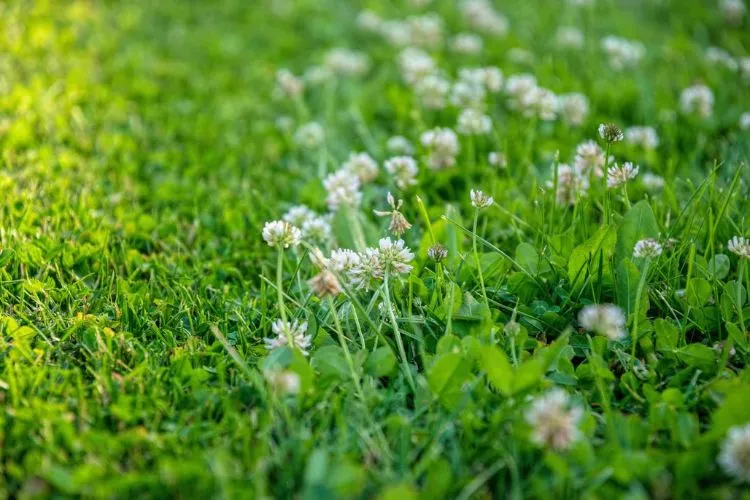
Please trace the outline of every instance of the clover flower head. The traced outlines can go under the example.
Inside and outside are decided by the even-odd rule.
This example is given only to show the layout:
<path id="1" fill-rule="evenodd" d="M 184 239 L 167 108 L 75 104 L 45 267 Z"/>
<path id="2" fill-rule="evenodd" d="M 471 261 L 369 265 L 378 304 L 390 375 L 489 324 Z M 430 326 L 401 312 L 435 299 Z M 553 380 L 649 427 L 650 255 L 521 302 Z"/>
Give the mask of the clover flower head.
<path id="1" fill-rule="evenodd" d="M 262 237 L 269 246 L 285 248 L 297 246 L 301 242 L 302 233 L 300 229 L 285 221 L 281 220 L 272 221 L 266 222 L 262 231 Z"/>
<path id="2" fill-rule="evenodd" d="M 307 322 L 302 322 L 295 320 L 291 322 L 278 319 L 272 324 L 272 332 L 276 335 L 272 337 L 263 338 L 266 349 L 271 350 L 289 345 L 291 339 L 292 347 L 298 348 L 306 356 L 311 345 L 311 336 L 307 335 L 307 330 L 308 326 Z"/>
<path id="3" fill-rule="evenodd" d="M 635 245 L 633 251 L 633 256 L 636 258 L 655 258 L 661 255 L 663 251 L 663 247 L 656 239 L 647 239 L 639 240 Z"/>
<path id="4" fill-rule="evenodd" d="M 534 399 L 530 407 L 526 412 L 525 420 L 532 428 L 531 440 L 539 446 L 547 447 L 557 451 L 563 451 L 569 449 L 581 436 L 578 426 L 583 414 L 581 407 L 572 405 L 566 392 L 560 389 L 553 389 L 546 394 Z"/>
<path id="5" fill-rule="evenodd" d="M 617 306 L 610 304 L 604 304 L 600 305 L 590 305 L 586 306 L 580 311 L 578 319 L 580 325 L 586 330 L 600 334 L 612 340 L 619 340 L 625 337 L 627 333 L 625 328 L 626 324 L 626 319 L 622 310 Z"/>

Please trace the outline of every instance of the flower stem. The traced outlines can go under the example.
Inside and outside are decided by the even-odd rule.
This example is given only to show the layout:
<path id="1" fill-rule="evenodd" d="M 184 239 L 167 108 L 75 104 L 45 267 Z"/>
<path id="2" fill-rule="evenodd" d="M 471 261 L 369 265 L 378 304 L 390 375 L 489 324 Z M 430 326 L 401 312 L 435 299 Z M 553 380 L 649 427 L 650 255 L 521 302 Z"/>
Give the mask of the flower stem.
<path id="1" fill-rule="evenodd" d="M 607 170 L 609 166 L 609 161 L 610 143 L 608 142 L 606 146 L 605 153 L 605 159 L 602 177 L 603 195 L 604 223 L 609 225 L 610 219 L 609 194 L 607 182 Z"/>
<path id="2" fill-rule="evenodd" d="M 348 220 L 353 240 L 358 251 L 363 251 L 366 247 L 366 243 L 361 224 L 357 216 L 357 212 L 351 207 L 344 207 L 345 212 Z"/>
<path id="3" fill-rule="evenodd" d="M 641 295 L 645 286 L 650 265 L 652 259 L 648 258 L 645 261 L 644 267 L 637 287 L 635 305 L 633 313 L 634 313 L 633 327 L 631 333 L 631 340 L 632 344 L 631 349 L 631 354 L 633 366 L 635 368 L 636 350 L 638 339 L 638 331 L 639 315 Z"/>
<path id="4" fill-rule="evenodd" d="M 412 374 L 407 359 L 406 353 L 400 331 L 394 313 L 390 297 L 389 282 L 389 274 L 386 270 L 384 277 L 384 295 L 385 303 L 393 330 L 400 356 L 401 356 L 402 360 L 403 369 L 411 389 L 416 393 L 416 385 L 413 379 Z"/>
<path id="5" fill-rule="evenodd" d="M 276 278 L 277 300 L 281 318 L 284 325 L 283 331 L 284 330 L 287 338 L 288 346 L 292 349 L 295 344 L 291 333 L 291 329 L 287 327 L 287 318 L 283 294 L 283 267 L 284 249 L 280 244 L 277 248 L 278 251 L 277 256 L 277 271 Z"/>
<path id="6" fill-rule="evenodd" d="M 478 207 L 475 211 L 475 214 L 473 224 L 473 232 L 472 236 L 473 246 L 473 251 L 475 258 L 476 263 L 483 297 L 488 313 L 490 309 L 488 299 L 484 282 L 482 269 L 480 260 L 477 248 L 477 228 L 479 213 Z"/>

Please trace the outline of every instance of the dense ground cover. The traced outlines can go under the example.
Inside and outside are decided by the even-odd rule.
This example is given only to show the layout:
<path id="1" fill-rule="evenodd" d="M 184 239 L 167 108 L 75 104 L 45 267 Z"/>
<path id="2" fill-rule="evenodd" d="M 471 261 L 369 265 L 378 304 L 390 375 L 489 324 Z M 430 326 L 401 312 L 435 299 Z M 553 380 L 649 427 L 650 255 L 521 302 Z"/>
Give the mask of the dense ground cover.
<path id="1" fill-rule="evenodd" d="M 750 479 L 749 344 L 750 214 L 750 19 L 740 1 L 607 0 L 488 2 L 479 0 L 363 1 L 60 2 L 16 0 L 0 4 L 0 405 L 0 490 L 7 497 L 82 496 L 86 497 L 523 498 L 746 498 Z"/>

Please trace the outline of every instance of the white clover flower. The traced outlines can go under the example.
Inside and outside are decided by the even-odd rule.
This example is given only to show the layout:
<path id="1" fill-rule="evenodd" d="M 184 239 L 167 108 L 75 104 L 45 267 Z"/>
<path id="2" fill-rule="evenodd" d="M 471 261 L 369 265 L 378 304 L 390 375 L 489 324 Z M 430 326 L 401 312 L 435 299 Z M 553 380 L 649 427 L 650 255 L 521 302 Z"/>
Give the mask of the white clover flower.
<path id="1" fill-rule="evenodd" d="M 639 146 L 645 149 L 650 150 L 655 149 L 659 144 L 659 138 L 655 128 L 648 126 L 633 126 L 625 129 L 624 134 L 626 142 L 633 145 Z"/>
<path id="2" fill-rule="evenodd" d="M 610 123 L 603 123 L 599 125 L 598 130 L 599 136 L 605 141 L 609 143 L 617 142 L 621 141 L 625 137 L 622 131 L 617 125 Z"/>
<path id="3" fill-rule="evenodd" d="M 345 169 L 339 169 L 339 170 L 327 176 L 323 183 L 327 193 L 326 201 L 330 210 L 335 211 L 339 209 L 342 205 L 348 208 L 356 207 L 360 204 L 362 196 L 360 189 L 361 184 L 358 176 Z"/>
<path id="4" fill-rule="evenodd" d="M 635 244 L 633 251 L 633 257 L 638 258 L 655 258 L 661 255 L 663 251 L 663 246 L 657 241 L 651 238 L 640 240 Z"/>
<path id="5" fill-rule="evenodd" d="M 387 272 L 393 274 L 405 274 L 411 272 L 412 266 L 408 263 L 413 260 L 414 255 L 401 239 L 394 241 L 387 237 L 379 240 L 379 245 L 377 251 L 378 259 L 382 268 L 381 273 Z"/>
<path id="6" fill-rule="evenodd" d="M 462 111 L 458 117 L 457 126 L 458 132 L 463 135 L 485 135 L 491 132 L 492 126 L 492 122 L 490 117 L 477 110 L 469 108 Z"/>
<path id="7" fill-rule="evenodd" d="M 534 63 L 535 58 L 534 53 L 524 48 L 520 47 L 513 47 L 508 50 L 507 56 L 510 61 L 515 63 L 519 65 L 530 65 Z"/>
<path id="8" fill-rule="evenodd" d="M 323 144 L 325 137 L 325 133 L 323 128 L 318 122 L 309 122 L 299 127 L 295 133 L 294 140 L 297 145 L 305 149 L 312 150 L 319 148 Z"/>
<path id="9" fill-rule="evenodd" d="M 264 375 L 268 383 L 276 392 L 292 395 L 299 393 L 301 387 L 301 383 L 299 375 L 293 371 L 273 369 L 275 370 L 270 370 L 264 371 Z"/>
<path id="10" fill-rule="evenodd" d="M 296 97 L 302 94 L 304 90 L 304 82 L 287 69 L 279 69 L 276 74 L 276 89 L 282 94 L 291 97 Z"/>
<path id="11" fill-rule="evenodd" d="M 433 12 L 419 16 L 414 16 L 407 19 L 410 33 L 410 43 L 416 46 L 430 48 L 435 48 L 441 46 L 443 39 L 443 21 L 441 17 Z"/>
<path id="12" fill-rule="evenodd" d="M 615 164 L 607 170 L 607 184 L 608 188 L 612 189 L 622 185 L 635 178 L 638 174 L 639 170 L 639 166 L 635 165 L 630 162 L 625 162 L 620 166 Z"/>
<path id="13" fill-rule="evenodd" d="M 520 74 L 516 75 L 512 75 L 506 80 L 505 87 L 505 91 L 509 98 L 508 106 L 512 109 L 522 109 L 524 102 L 529 100 L 526 96 L 535 90 L 537 86 L 536 78 L 530 74 Z"/>
<path id="14" fill-rule="evenodd" d="M 491 67 L 466 68 L 461 68 L 458 73 L 459 81 L 467 84 L 471 86 L 482 87 L 482 89 L 494 93 L 499 92 L 503 87 L 503 75 L 501 70 L 493 66 Z"/>
<path id="15" fill-rule="evenodd" d="M 484 33 L 495 36 L 503 36 L 508 32 L 509 26 L 509 22 L 505 17 L 495 10 L 491 3 L 487 0 L 462 0 L 459 6 L 464 17 L 471 27 Z"/>
<path id="16" fill-rule="evenodd" d="M 420 80 L 415 84 L 414 89 L 415 93 L 424 107 L 428 109 L 443 109 L 446 104 L 446 99 L 451 87 L 450 82 L 441 76 L 436 74 L 432 74 L 425 77 Z"/>
<path id="17" fill-rule="evenodd" d="M 750 112 L 743 112 L 740 117 L 739 122 L 739 126 L 741 130 L 750 130 Z"/>
<path id="18" fill-rule="evenodd" d="M 665 182 L 664 178 L 658 175 L 648 172 L 643 174 L 641 178 L 645 188 L 650 191 L 657 191 L 663 189 Z"/>
<path id="19" fill-rule="evenodd" d="M 368 247 L 362 252 L 358 254 L 356 260 L 350 268 L 346 270 L 346 276 L 351 285 L 358 289 L 368 288 L 372 281 L 382 279 L 383 275 L 383 266 L 379 258 L 378 252 L 376 249 Z"/>
<path id="20" fill-rule="evenodd" d="M 369 60 L 366 54 L 345 48 L 333 48 L 327 52 L 324 58 L 324 66 L 335 74 L 345 76 L 361 76 L 369 70 Z"/>
<path id="21" fill-rule="evenodd" d="M 305 205 L 298 205 L 290 208 L 282 218 L 285 221 L 296 227 L 301 228 L 305 222 L 313 219 L 318 216 L 315 212 Z"/>
<path id="22" fill-rule="evenodd" d="M 577 170 L 582 174 L 587 176 L 592 175 L 599 177 L 603 176 L 603 168 L 605 164 L 605 153 L 595 141 L 587 141 L 577 145 L 574 163 Z"/>
<path id="23" fill-rule="evenodd" d="M 583 47 L 584 43 L 584 34 L 578 29 L 571 26 L 562 26 L 558 28 L 555 37 L 555 43 L 561 48 L 579 49 Z"/>
<path id="24" fill-rule="evenodd" d="M 727 245 L 727 249 L 731 252 L 742 258 L 750 259 L 750 240 L 740 236 L 735 236 L 731 239 L 730 239 Z"/>
<path id="25" fill-rule="evenodd" d="M 398 60 L 402 77 L 408 84 L 413 85 L 435 72 L 436 66 L 434 60 L 425 52 L 416 48 L 410 47 L 403 50 L 399 55 Z"/>
<path id="26" fill-rule="evenodd" d="M 568 125 L 575 126 L 581 126 L 585 121 L 589 113 L 589 102 L 587 97 L 580 93 L 571 93 L 560 95 L 558 99 L 559 107 L 559 111 L 563 119 Z"/>
<path id="27" fill-rule="evenodd" d="M 334 78 L 334 74 L 327 68 L 323 66 L 317 65 L 312 65 L 307 68 L 303 76 L 305 82 L 311 85 L 320 85 L 330 81 Z"/>
<path id="28" fill-rule="evenodd" d="M 399 135 L 390 137 L 387 141 L 386 148 L 388 151 L 394 154 L 402 156 L 410 156 L 414 154 L 414 148 L 410 141 L 406 138 Z"/>
<path id="29" fill-rule="evenodd" d="M 266 222 L 262 231 L 262 236 L 268 245 L 274 247 L 281 247 L 285 248 L 297 246 L 300 242 L 302 234 L 300 229 L 285 221 L 279 220 Z"/>
<path id="30" fill-rule="evenodd" d="M 506 156 L 503 152 L 493 151 L 488 154 L 488 162 L 490 166 L 501 168 L 507 168 L 507 160 Z"/>
<path id="31" fill-rule="evenodd" d="M 732 72 L 736 72 L 739 68 L 739 64 L 730 53 L 723 49 L 716 47 L 710 47 L 706 49 L 705 54 L 706 59 L 710 64 L 722 66 L 726 69 Z"/>
<path id="32" fill-rule="evenodd" d="M 720 6 L 724 19 L 731 24 L 740 24 L 746 12 L 746 7 L 742 0 L 720 0 Z"/>
<path id="33" fill-rule="evenodd" d="M 480 190 L 476 190 L 472 189 L 470 193 L 471 204 L 476 208 L 480 209 L 489 207 L 493 205 L 494 201 L 493 197 L 487 195 Z"/>
<path id="34" fill-rule="evenodd" d="M 301 227 L 302 238 L 309 242 L 318 243 L 326 243 L 330 241 L 332 237 L 332 229 L 328 218 L 320 216 L 316 216 L 308 220 L 304 221 Z"/>
<path id="35" fill-rule="evenodd" d="M 680 103 L 682 111 L 687 114 L 697 113 L 702 118 L 708 118 L 713 114 L 714 97 L 713 92 L 706 86 L 701 84 L 697 84 L 683 90 L 680 97 Z"/>
<path id="36" fill-rule="evenodd" d="M 291 322 L 278 319 L 272 325 L 272 330 L 276 337 L 267 337 L 263 339 L 265 344 L 266 349 L 271 350 L 288 345 L 290 338 L 293 343 L 293 347 L 299 348 L 303 355 L 307 356 L 312 340 L 311 336 L 306 334 L 308 326 L 307 322 L 300 322 L 297 320 Z"/>
<path id="37" fill-rule="evenodd" d="M 448 251 L 446 247 L 440 243 L 436 243 L 428 248 L 427 253 L 428 257 L 432 260 L 436 262 L 440 262 L 446 259 L 448 255 Z"/>
<path id="38" fill-rule="evenodd" d="M 331 256 L 328 260 L 328 266 L 334 271 L 340 274 L 346 274 L 354 267 L 359 264 L 360 258 L 359 254 L 349 249 L 336 249 L 331 252 Z"/>
<path id="39" fill-rule="evenodd" d="M 719 463 L 726 474 L 741 482 L 750 483 L 750 423 L 743 426 L 737 426 L 730 429 L 722 445 L 718 460 Z"/>
<path id="40" fill-rule="evenodd" d="M 460 80 L 452 85 L 450 98 L 451 104 L 460 108 L 479 108 L 483 107 L 486 92 L 483 84 L 464 80 Z"/>
<path id="41" fill-rule="evenodd" d="M 436 128 L 423 133 L 420 138 L 421 142 L 429 151 L 428 158 L 429 166 L 433 169 L 438 170 L 453 167 L 456 162 L 456 157 L 460 150 L 457 135 L 450 128 Z"/>
<path id="42" fill-rule="evenodd" d="M 290 116 L 284 115 L 280 115 L 275 120 L 275 124 L 276 128 L 282 132 L 286 133 L 290 132 L 294 125 L 294 120 Z"/>
<path id="43" fill-rule="evenodd" d="M 532 428 L 532 441 L 537 445 L 551 448 L 556 451 L 563 451 L 569 449 L 572 444 L 580 438 L 581 434 L 578 428 L 579 423 L 583 415 L 583 411 L 580 407 L 572 405 L 567 394 L 562 389 L 553 389 L 546 394 L 534 399 L 525 416 L 525 420 Z"/>
<path id="44" fill-rule="evenodd" d="M 342 166 L 343 169 L 358 177 L 361 183 L 366 183 L 371 182 L 376 179 L 379 173 L 379 168 L 377 163 L 368 153 L 364 152 L 357 153 L 351 152 L 348 159 Z"/>
<path id="45" fill-rule="evenodd" d="M 601 305 L 589 305 L 584 307 L 580 312 L 578 318 L 579 324 L 586 330 L 600 334 L 612 340 L 619 340 L 623 338 L 627 335 L 626 327 L 626 319 L 622 310 L 617 306 L 610 304 L 603 304 Z"/>
<path id="46" fill-rule="evenodd" d="M 608 36 L 602 39 L 601 44 L 602 48 L 609 58 L 609 64 L 612 69 L 616 71 L 634 67 L 642 59 L 646 52 L 644 45 L 637 41 L 633 41 L 614 36 Z"/>
<path id="47" fill-rule="evenodd" d="M 355 22 L 358 28 L 363 31 L 372 33 L 376 33 L 380 31 L 383 21 L 376 13 L 370 10 L 361 10 L 358 15 Z"/>
<path id="48" fill-rule="evenodd" d="M 475 55 L 480 53 L 483 48 L 483 41 L 478 35 L 471 33 L 460 33 L 452 37 L 450 47 L 454 53 L 466 55 Z"/>
<path id="49" fill-rule="evenodd" d="M 416 177 L 418 174 L 418 168 L 415 160 L 408 156 L 396 156 L 385 161 L 385 170 L 393 177 L 395 185 L 400 189 L 408 189 L 409 187 L 417 184 Z"/>
<path id="50" fill-rule="evenodd" d="M 536 114 L 541 120 L 550 121 L 556 118 L 559 106 L 558 97 L 551 91 L 541 87 L 535 87 L 521 97 L 521 106 L 527 115 Z"/>
<path id="51" fill-rule="evenodd" d="M 558 164 L 558 177 L 556 193 L 556 198 L 558 203 L 566 205 L 573 205 L 581 198 L 586 195 L 589 188 L 589 181 L 587 176 L 582 175 L 579 170 L 566 164 Z M 554 183 L 550 180 L 547 187 L 554 188 Z"/>
<path id="52" fill-rule="evenodd" d="M 397 47 L 403 47 L 410 44 L 411 40 L 411 31 L 409 25 L 405 21 L 397 20 L 388 20 L 382 22 L 379 30 L 384 39 L 391 45 Z"/>

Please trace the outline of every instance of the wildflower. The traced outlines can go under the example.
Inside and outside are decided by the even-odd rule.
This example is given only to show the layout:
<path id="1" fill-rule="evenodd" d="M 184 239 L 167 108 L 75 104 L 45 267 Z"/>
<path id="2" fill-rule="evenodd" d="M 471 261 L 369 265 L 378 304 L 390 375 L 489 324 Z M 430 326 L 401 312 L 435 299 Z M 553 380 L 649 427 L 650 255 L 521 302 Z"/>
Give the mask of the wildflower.
<path id="1" fill-rule="evenodd" d="M 286 133 L 290 132 L 294 124 L 293 120 L 290 116 L 284 115 L 280 115 L 275 120 L 275 126 L 282 132 Z"/>
<path id="2" fill-rule="evenodd" d="M 402 77 L 408 84 L 413 85 L 429 75 L 434 73 L 435 69 L 435 62 L 430 56 L 420 49 L 410 47 L 403 50 L 399 55 L 398 60 Z"/>
<path id="3" fill-rule="evenodd" d="M 330 210 L 335 212 L 342 205 L 349 207 L 357 207 L 361 201 L 360 182 L 359 178 L 346 169 L 339 169 L 339 170 L 327 176 L 323 183 L 328 193 L 326 201 Z"/>
<path id="4" fill-rule="evenodd" d="M 558 28 L 555 37 L 556 44 L 560 47 L 565 48 L 578 49 L 583 47 L 584 41 L 584 35 L 579 29 L 569 26 L 562 26 Z"/>
<path id="5" fill-rule="evenodd" d="M 379 245 L 377 251 L 378 259 L 382 268 L 382 272 L 405 274 L 411 272 L 412 266 L 408 264 L 414 257 L 414 255 L 401 239 L 393 241 L 389 238 L 383 238 L 379 240 Z"/>
<path id="6" fill-rule="evenodd" d="M 475 55 L 481 52 L 483 48 L 483 41 L 478 35 L 470 33 L 459 33 L 451 39 L 451 49 L 454 53 L 466 55 Z"/>
<path id="7" fill-rule="evenodd" d="M 400 135 L 396 135 L 391 137 L 387 140 L 386 145 L 387 150 L 394 154 L 399 155 L 411 156 L 414 152 L 414 148 L 410 141 L 406 138 Z"/>
<path id="8" fill-rule="evenodd" d="M 325 135 L 323 127 L 318 122 L 310 122 L 299 127 L 295 133 L 294 138 L 296 144 L 301 147 L 310 150 L 316 149 L 322 145 Z"/>
<path id="9" fill-rule="evenodd" d="M 478 82 L 467 80 L 460 80 L 452 85 L 450 98 L 451 104 L 460 108 L 480 108 L 483 106 L 486 93 L 484 85 Z"/>
<path id="10" fill-rule="evenodd" d="M 534 60 L 534 54 L 530 51 L 520 47 L 513 47 L 507 51 L 507 56 L 509 60 L 519 65 L 529 65 L 533 64 Z"/>
<path id="11" fill-rule="evenodd" d="M 540 397 L 535 398 L 531 406 L 527 411 L 525 417 L 526 422 L 532 427 L 532 441 L 539 446 L 545 446 L 557 451 L 563 451 L 569 449 L 572 444 L 580 438 L 579 423 L 583 415 L 581 408 L 570 403 L 568 395 L 562 389 L 555 389 Z"/>
<path id="12" fill-rule="evenodd" d="M 706 60 L 713 65 L 719 65 L 732 72 L 736 72 L 740 66 L 733 56 L 723 49 L 716 47 L 710 47 L 706 49 L 705 54 Z"/>
<path id="13" fill-rule="evenodd" d="M 607 186 L 611 189 L 622 185 L 635 178 L 639 171 L 639 166 L 634 165 L 630 162 L 626 162 L 621 166 L 615 164 L 607 170 Z"/>
<path id="14" fill-rule="evenodd" d="M 521 333 L 521 325 L 517 322 L 512 319 L 506 323 L 503 329 L 504 334 L 510 337 L 515 337 Z"/>
<path id="15" fill-rule="evenodd" d="M 446 99 L 451 87 L 449 82 L 439 75 L 433 74 L 423 78 L 415 85 L 414 90 L 423 106 L 428 109 L 443 109 L 446 103 Z"/>
<path id="16" fill-rule="evenodd" d="M 742 258 L 750 259 L 750 240 L 740 236 L 735 236 L 731 239 L 730 239 L 727 245 L 727 249 L 731 252 Z"/>
<path id="17" fill-rule="evenodd" d="M 746 8 L 742 0 L 721 0 L 720 3 L 721 10 L 725 20 L 731 24 L 740 24 L 746 12 Z"/>
<path id="18" fill-rule="evenodd" d="M 271 387 L 277 392 L 290 395 L 297 394 L 300 390 L 301 384 L 299 375 L 292 371 L 286 370 L 272 369 L 264 372 L 264 376 Z"/>
<path id="19" fill-rule="evenodd" d="M 739 126 L 741 130 L 750 130 L 750 112 L 745 112 L 741 114 L 739 121 Z"/>
<path id="20" fill-rule="evenodd" d="M 541 120 L 550 121 L 555 119 L 558 111 L 559 106 L 558 97 L 551 91 L 542 87 L 535 87 L 521 97 L 521 106 L 529 116 L 534 112 Z"/>
<path id="21" fill-rule="evenodd" d="M 528 74 L 521 74 L 517 75 L 511 75 L 507 80 L 505 84 L 505 91 L 509 96 L 509 106 L 513 109 L 522 109 L 522 103 L 527 100 L 525 96 L 534 90 L 537 86 L 536 78 L 532 75 Z"/>
<path id="22" fill-rule="evenodd" d="M 326 243 L 330 241 L 332 237 L 332 229 L 330 223 L 326 217 L 316 216 L 302 222 L 301 230 L 302 236 L 306 241 L 314 243 Z"/>
<path id="23" fill-rule="evenodd" d="M 400 189 L 405 189 L 417 183 L 416 178 L 418 172 L 418 168 L 414 159 L 408 156 L 396 156 L 385 161 L 385 169 L 394 179 L 396 186 Z"/>
<path id="24" fill-rule="evenodd" d="M 647 172 L 643 174 L 642 179 L 644 186 L 647 189 L 651 191 L 657 191 L 663 188 L 665 184 L 664 178 L 655 174 Z"/>
<path id="25" fill-rule="evenodd" d="M 356 21 L 357 27 L 361 30 L 366 32 L 375 33 L 379 31 L 382 25 L 382 21 L 380 17 L 374 12 L 370 10 L 362 10 L 357 16 Z"/>
<path id="26" fill-rule="evenodd" d="M 714 102 L 714 95 L 710 88 L 701 84 L 697 84 L 683 90 L 680 97 L 680 103 L 683 112 L 687 114 L 697 113 L 702 118 L 708 118 L 712 115 Z"/>
<path id="27" fill-rule="evenodd" d="M 458 154 L 460 149 L 456 134 L 450 128 L 437 128 L 424 132 L 420 138 L 422 145 L 429 149 L 428 162 L 431 168 L 437 170 L 453 167 L 456 162 L 455 158 Z"/>
<path id="28" fill-rule="evenodd" d="M 573 205 L 582 197 L 587 193 L 589 186 L 588 178 L 580 173 L 578 169 L 566 164 L 560 164 L 558 167 L 558 181 L 556 193 L 555 193 L 557 202 L 561 204 Z M 548 186 L 552 187 L 551 181 Z"/>
<path id="29" fill-rule="evenodd" d="M 502 152 L 493 151 L 488 154 L 488 162 L 490 166 L 501 168 L 507 168 L 507 159 L 504 153 Z"/>
<path id="30" fill-rule="evenodd" d="M 600 137 L 608 143 L 618 142 L 622 140 L 624 136 L 622 130 L 617 125 L 610 123 L 603 123 L 599 125 L 598 130 Z"/>
<path id="31" fill-rule="evenodd" d="M 311 85 L 320 85 L 329 81 L 333 79 L 334 75 L 332 71 L 324 66 L 316 65 L 312 65 L 307 68 L 305 72 L 303 77 L 305 82 Z"/>
<path id="32" fill-rule="evenodd" d="M 387 201 L 391 209 L 390 211 L 382 211 L 376 210 L 374 211 L 377 216 L 390 216 L 391 220 L 389 226 L 389 231 L 393 233 L 397 236 L 400 236 L 410 228 L 411 228 L 411 224 L 406 219 L 403 215 L 400 210 L 404 200 L 399 199 L 397 203 L 395 201 L 390 191 L 387 195 Z"/>
<path id="33" fill-rule="evenodd" d="M 311 345 L 311 336 L 306 334 L 308 326 L 307 322 L 299 322 L 297 319 L 291 322 L 278 319 L 272 325 L 272 330 L 276 337 L 267 337 L 263 339 L 265 344 L 266 349 L 271 350 L 288 345 L 291 340 L 293 346 L 301 350 L 302 354 L 306 356 Z"/>
<path id="34" fill-rule="evenodd" d="M 466 20 L 474 29 L 490 35 L 499 36 L 503 36 L 508 32 L 509 26 L 509 22 L 505 17 L 495 10 L 491 3 L 487 0 L 462 0 L 460 4 L 460 8 L 463 15 Z"/>
<path id="35" fill-rule="evenodd" d="M 317 297 L 322 298 L 329 296 L 336 296 L 342 292 L 341 286 L 339 281 L 335 274 L 325 267 L 316 275 L 308 281 L 308 282 L 313 292 Z"/>
<path id="36" fill-rule="evenodd" d="M 363 53 L 344 48 L 333 48 L 326 53 L 324 60 L 324 66 L 335 74 L 345 76 L 360 76 L 368 71 L 369 67 L 369 58 Z"/>
<path id="37" fill-rule="evenodd" d="M 586 330 L 594 332 L 604 336 L 612 340 L 618 340 L 624 338 L 627 334 L 625 329 L 626 319 L 622 310 L 617 306 L 610 304 L 605 304 L 601 305 L 589 305 L 584 307 L 579 313 L 578 320 L 581 326 Z"/>
<path id="38" fill-rule="evenodd" d="M 478 86 L 491 92 L 496 93 L 503 89 L 503 78 L 502 71 L 498 68 L 493 66 L 491 67 L 467 68 L 461 68 L 459 71 L 459 81 L 474 86 Z"/>
<path id="39" fill-rule="evenodd" d="M 378 164 L 369 154 L 365 152 L 359 153 L 350 153 L 348 160 L 343 164 L 342 168 L 357 176 L 361 183 L 367 183 L 376 179 L 379 172 Z"/>
<path id="40" fill-rule="evenodd" d="M 576 149 L 575 159 L 574 163 L 577 170 L 584 175 L 594 175 L 600 178 L 603 174 L 603 167 L 605 164 L 605 153 L 595 141 L 588 141 L 578 145 Z"/>
<path id="41" fill-rule="evenodd" d="M 473 188 L 470 192 L 470 197 L 472 206 L 479 209 L 490 207 L 494 203 L 494 199 L 490 196 L 488 196 L 480 190 L 473 190 Z"/>
<path id="42" fill-rule="evenodd" d="M 457 130 L 464 135 L 484 135 L 490 133 L 492 126 L 492 122 L 490 117 L 474 109 L 464 109 L 458 117 Z"/>
<path id="43" fill-rule="evenodd" d="M 585 95 L 578 93 L 561 94 L 558 99 L 559 105 L 559 110 L 562 117 L 566 123 L 572 126 L 580 126 L 584 123 L 589 111 L 589 101 Z"/>
<path id="44" fill-rule="evenodd" d="M 269 246 L 288 248 L 289 246 L 296 247 L 300 242 L 302 233 L 300 229 L 285 221 L 278 221 L 266 222 L 262 231 L 262 236 Z"/>
<path id="45" fill-rule="evenodd" d="M 441 17 L 433 12 L 425 15 L 410 17 L 407 21 L 409 26 L 410 38 L 410 43 L 418 47 L 436 48 L 442 43 L 443 37 L 443 21 Z"/>
<path id="46" fill-rule="evenodd" d="M 380 33 L 387 42 L 393 46 L 400 47 L 408 45 L 411 40 L 411 31 L 407 22 L 399 20 L 389 20 L 381 23 L 380 29 Z"/>
<path id="47" fill-rule="evenodd" d="M 446 259 L 448 255 L 448 252 L 445 246 L 439 243 L 436 243 L 428 248 L 427 253 L 428 257 L 435 262 L 440 262 Z"/>
<path id="48" fill-rule="evenodd" d="M 743 426 L 737 426 L 729 429 L 727 436 L 722 445 L 718 460 L 719 463 L 726 473 L 741 482 L 750 483 L 750 423 Z"/>
<path id="49" fill-rule="evenodd" d="M 655 258 L 661 255 L 663 251 L 662 245 L 653 239 L 644 239 L 638 241 L 635 245 L 633 251 L 633 256 L 636 258 Z"/>
<path id="50" fill-rule="evenodd" d="M 289 97 L 296 97 L 302 94 L 304 90 L 304 84 L 302 80 L 294 75 L 292 72 L 287 69 L 279 69 L 276 74 L 276 87 L 278 92 Z"/>
<path id="51" fill-rule="evenodd" d="M 610 66 L 613 70 L 618 71 L 634 66 L 642 59 L 645 54 L 645 48 L 642 43 L 614 36 L 607 36 L 601 40 L 601 46 L 608 57 Z"/>
<path id="52" fill-rule="evenodd" d="M 285 221 L 301 229 L 304 223 L 316 217 L 318 215 L 312 210 L 304 205 L 298 205 L 290 208 L 282 218 Z"/>
<path id="53" fill-rule="evenodd" d="M 655 149 L 659 143 L 659 138 L 654 128 L 647 126 L 634 126 L 626 129 L 624 132 L 625 141 L 630 144 L 642 147 L 648 150 Z"/>
<path id="54" fill-rule="evenodd" d="M 362 289 L 368 287 L 372 281 L 382 279 L 383 275 L 383 267 L 376 249 L 368 247 L 362 252 L 357 255 L 356 260 L 352 260 L 352 265 L 346 270 L 346 276 L 351 284 L 358 289 Z"/>
<path id="55" fill-rule="evenodd" d="M 346 274 L 359 263 L 360 257 L 358 253 L 348 249 L 337 249 L 332 251 L 331 255 L 326 264 L 328 268 L 340 274 Z"/>

